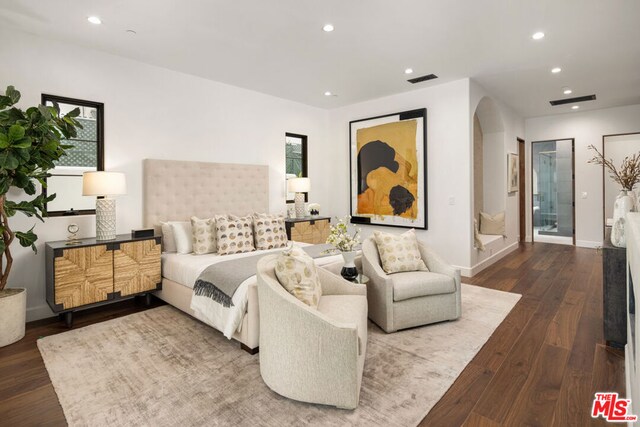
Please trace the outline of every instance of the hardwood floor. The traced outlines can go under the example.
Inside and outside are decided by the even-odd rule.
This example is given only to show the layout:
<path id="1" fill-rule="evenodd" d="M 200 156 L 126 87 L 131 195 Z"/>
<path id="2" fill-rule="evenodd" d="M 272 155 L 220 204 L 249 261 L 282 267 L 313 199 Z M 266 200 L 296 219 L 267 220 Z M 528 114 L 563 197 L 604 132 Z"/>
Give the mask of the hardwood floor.
<path id="1" fill-rule="evenodd" d="M 422 422 L 421 426 L 519 426 L 524 425 L 547 426 L 572 426 L 607 425 L 603 419 L 594 420 L 589 416 L 595 391 L 616 391 L 624 396 L 624 352 L 605 347 L 602 332 L 602 257 L 593 249 L 576 248 L 572 246 L 537 243 L 521 245 L 518 250 L 473 278 L 465 280 L 466 283 L 522 294 L 522 298 L 505 320 L 444 396 Z"/>
<path id="2" fill-rule="evenodd" d="M 56 318 L 27 323 L 26 336 L 21 341 L 6 347 L 0 348 L 0 426 L 20 427 L 25 426 L 65 426 L 66 422 L 61 408 L 36 344 L 38 338 L 68 331 L 64 323 Z M 143 304 L 133 299 L 80 312 L 74 316 L 74 329 L 126 315 L 165 304 L 153 297 L 151 306 L 147 307 Z"/>
<path id="3" fill-rule="evenodd" d="M 595 391 L 616 391 L 624 395 L 624 352 L 605 347 L 602 335 L 602 257 L 594 250 L 538 243 L 523 245 L 515 252 L 473 278 L 465 280 L 466 283 L 523 294 L 522 298 L 498 329 L 441 400 L 422 422 L 423 426 L 513 426 L 517 425 L 568 426 L 605 425 L 604 420 L 592 420 L 589 413 Z M 28 323 L 26 337 L 19 343 L 0 349 L 0 426 L 53 426 L 66 425 L 63 414 L 36 345 L 38 337 L 64 332 L 66 328 L 56 319 Z M 143 305 L 128 301 L 80 313 L 75 319 L 75 328 L 145 310 Z M 153 307 L 162 304 L 155 299 Z"/>

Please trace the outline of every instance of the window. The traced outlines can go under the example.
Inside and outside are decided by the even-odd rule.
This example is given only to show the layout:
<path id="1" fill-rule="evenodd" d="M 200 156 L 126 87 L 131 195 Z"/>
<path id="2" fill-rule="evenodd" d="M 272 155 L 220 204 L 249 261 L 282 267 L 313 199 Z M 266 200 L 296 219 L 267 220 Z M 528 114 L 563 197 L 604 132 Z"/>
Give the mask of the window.
<path id="1" fill-rule="evenodd" d="M 297 177 L 307 177 L 307 136 L 290 133 L 286 133 L 285 136 L 286 173 L 286 179 Z M 287 202 L 294 203 L 294 193 L 287 192 Z M 305 193 L 305 201 L 308 201 L 308 194 Z"/>
<path id="2" fill-rule="evenodd" d="M 83 172 L 88 171 L 104 170 L 104 124 L 103 113 L 104 107 L 102 103 L 81 100 L 42 94 L 42 105 L 52 106 L 57 103 L 62 115 L 76 108 L 80 108 L 80 114 L 77 119 L 81 124 L 83 128 L 78 130 L 78 136 L 70 140 L 63 140 L 62 143 L 74 146 L 67 150 L 67 155 L 56 162 L 56 167 L 50 171 L 51 175 L 47 180 L 47 187 L 44 191 L 49 194 L 56 193 L 56 198 L 46 206 L 49 216 L 59 216 L 73 214 L 95 214 L 95 197 L 82 196 L 82 178 Z"/>

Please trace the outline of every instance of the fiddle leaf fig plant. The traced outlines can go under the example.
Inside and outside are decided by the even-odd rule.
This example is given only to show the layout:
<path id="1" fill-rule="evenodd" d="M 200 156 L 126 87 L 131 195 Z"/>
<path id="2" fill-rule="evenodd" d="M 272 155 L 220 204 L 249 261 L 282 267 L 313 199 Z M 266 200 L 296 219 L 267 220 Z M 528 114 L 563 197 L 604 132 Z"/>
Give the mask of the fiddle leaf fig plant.
<path id="1" fill-rule="evenodd" d="M 46 188 L 46 178 L 50 176 L 49 171 L 55 167 L 55 162 L 65 155 L 65 151 L 73 146 L 63 144 L 63 140 L 77 137 L 77 129 L 83 127 L 76 119 L 81 112 L 77 108 L 61 116 L 59 105 L 48 106 L 40 105 L 23 110 L 15 106 L 19 101 L 22 94 L 12 86 L 8 86 L 4 95 L 0 95 L 0 278 L 0 292 L 6 287 L 13 260 L 10 246 L 16 237 L 22 247 L 30 247 L 36 252 L 37 235 L 33 231 L 35 225 L 26 231 L 15 231 L 10 228 L 9 219 L 19 212 L 29 217 L 35 217 L 42 221 L 47 214 L 46 203 L 55 199 L 55 194 L 45 196 L 42 192 L 37 195 L 36 181 L 40 183 L 42 188 Z M 7 193 L 13 188 L 23 191 L 30 198 L 19 202 L 8 200 Z"/>

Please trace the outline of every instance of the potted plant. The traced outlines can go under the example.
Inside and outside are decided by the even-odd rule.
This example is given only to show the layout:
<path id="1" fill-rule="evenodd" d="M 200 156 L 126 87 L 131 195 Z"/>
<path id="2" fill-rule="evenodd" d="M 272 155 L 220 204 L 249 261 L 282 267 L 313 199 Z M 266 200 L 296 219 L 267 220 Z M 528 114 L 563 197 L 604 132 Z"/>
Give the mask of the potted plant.
<path id="1" fill-rule="evenodd" d="M 588 148 L 596 153 L 594 157 L 587 162 L 590 163 L 603 166 L 609 173 L 614 182 L 622 186 L 614 204 L 613 223 L 611 233 L 611 242 L 614 246 L 621 247 L 626 247 L 625 228 L 625 217 L 626 213 L 637 210 L 637 202 L 633 193 L 633 189 L 640 180 L 640 153 L 625 157 L 619 169 L 614 165 L 612 159 L 606 159 L 602 153 L 594 146 L 590 145 Z"/>
<path id="2" fill-rule="evenodd" d="M 327 239 L 326 243 L 332 245 L 341 252 L 344 261 L 344 265 L 341 271 L 342 277 L 349 281 L 355 280 L 358 274 L 355 263 L 355 258 L 357 254 L 357 248 L 360 244 L 360 228 L 356 228 L 354 232 L 350 233 L 347 225 L 349 220 L 350 216 L 346 216 L 330 227 L 330 233 Z"/>
<path id="3" fill-rule="evenodd" d="M 15 107 L 22 95 L 12 86 L 8 86 L 4 95 L 0 95 L 0 289 L 0 348 L 21 339 L 25 332 L 26 302 L 26 288 L 7 288 L 9 276 L 13 262 L 11 245 L 16 238 L 22 247 L 30 247 L 37 253 L 35 244 L 37 237 L 32 228 L 26 231 L 13 231 L 8 220 L 19 212 L 29 217 L 35 217 L 42 221 L 46 213 L 46 203 L 55 199 L 55 194 L 45 195 L 41 192 L 37 195 L 36 182 L 40 183 L 43 189 L 46 185 L 45 179 L 49 176 L 48 171 L 55 167 L 55 162 L 65 154 L 65 150 L 73 146 L 62 144 L 61 140 L 76 137 L 76 128 L 82 128 L 75 118 L 80 114 L 77 108 L 61 117 L 58 105 L 31 107 L 25 110 Z M 27 194 L 29 200 L 15 201 L 8 200 L 7 195 L 12 187 Z"/>

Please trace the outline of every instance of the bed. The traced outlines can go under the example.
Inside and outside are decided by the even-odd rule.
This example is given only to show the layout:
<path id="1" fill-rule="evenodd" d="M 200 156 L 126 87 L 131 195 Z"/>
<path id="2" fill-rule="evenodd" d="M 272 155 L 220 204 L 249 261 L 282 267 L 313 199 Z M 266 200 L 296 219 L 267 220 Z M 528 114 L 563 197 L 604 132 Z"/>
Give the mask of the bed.
<path id="1" fill-rule="evenodd" d="M 269 168 L 265 165 L 251 165 L 144 159 L 143 164 L 143 222 L 145 227 L 153 228 L 160 234 L 160 221 L 187 221 L 193 216 L 208 218 L 216 214 L 246 215 L 256 212 L 269 212 Z M 271 251 L 256 251 L 245 254 L 223 255 L 212 254 L 197 255 L 162 254 L 162 289 L 156 292 L 156 296 L 173 306 L 213 326 L 227 336 L 240 342 L 243 349 L 253 354 L 259 349 L 259 319 L 257 287 L 255 276 L 242 283 L 236 292 L 242 292 L 244 303 L 235 305 L 237 309 L 228 313 L 231 318 L 220 318 L 218 314 L 212 319 L 200 317 L 191 308 L 192 286 L 199 274 L 209 263 L 240 256 L 252 256 L 262 252 L 266 254 Z M 340 257 L 333 256 L 318 259 L 315 263 L 335 269 L 334 264 L 342 262 Z M 239 328 L 233 328 L 236 322 Z"/>

